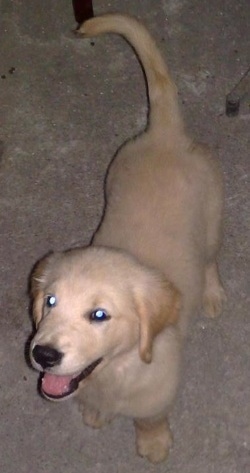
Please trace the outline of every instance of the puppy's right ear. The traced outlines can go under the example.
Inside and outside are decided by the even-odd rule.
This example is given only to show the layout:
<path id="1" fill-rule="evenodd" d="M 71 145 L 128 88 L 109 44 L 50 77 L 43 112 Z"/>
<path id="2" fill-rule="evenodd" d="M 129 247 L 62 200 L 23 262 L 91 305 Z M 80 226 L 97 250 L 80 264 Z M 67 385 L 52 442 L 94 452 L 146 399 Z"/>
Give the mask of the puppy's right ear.
<path id="1" fill-rule="evenodd" d="M 49 266 L 54 258 L 54 253 L 49 253 L 44 257 L 36 263 L 32 271 L 30 281 L 30 290 L 32 301 L 32 314 L 36 327 L 37 327 L 42 317 L 44 300 L 45 292 L 44 294 L 44 289 Z"/>
<path id="2" fill-rule="evenodd" d="M 152 359 L 153 345 L 154 340 L 157 335 L 168 326 L 177 324 L 181 303 L 181 297 L 179 291 L 169 282 L 163 278 L 157 282 L 153 280 L 152 281 L 151 287 L 140 287 L 139 290 L 134 289 L 137 312 L 140 324 L 140 332 L 139 351 L 141 359 L 146 363 L 150 363 Z"/>

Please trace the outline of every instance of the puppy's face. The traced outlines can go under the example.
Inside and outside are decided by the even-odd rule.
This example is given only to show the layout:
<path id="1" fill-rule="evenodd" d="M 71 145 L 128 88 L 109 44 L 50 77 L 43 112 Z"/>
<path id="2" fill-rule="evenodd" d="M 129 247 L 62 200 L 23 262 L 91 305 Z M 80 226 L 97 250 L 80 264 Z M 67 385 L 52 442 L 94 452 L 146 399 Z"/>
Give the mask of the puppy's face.
<path id="1" fill-rule="evenodd" d="M 153 340 L 157 334 L 168 325 L 176 322 L 179 303 L 179 296 L 176 290 L 157 273 L 145 268 L 130 257 L 118 251 L 101 248 L 75 249 L 61 254 L 54 254 L 43 259 L 37 266 L 33 272 L 31 286 L 33 301 L 33 314 L 37 330 L 30 347 L 30 355 L 33 366 L 38 370 L 44 372 L 41 388 L 44 395 L 52 399 L 60 399 L 68 396 L 76 390 L 80 382 L 95 370 L 99 370 L 112 359 L 131 350 L 138 344 L 138 354 L 144 362 L 151 362 Z"/>

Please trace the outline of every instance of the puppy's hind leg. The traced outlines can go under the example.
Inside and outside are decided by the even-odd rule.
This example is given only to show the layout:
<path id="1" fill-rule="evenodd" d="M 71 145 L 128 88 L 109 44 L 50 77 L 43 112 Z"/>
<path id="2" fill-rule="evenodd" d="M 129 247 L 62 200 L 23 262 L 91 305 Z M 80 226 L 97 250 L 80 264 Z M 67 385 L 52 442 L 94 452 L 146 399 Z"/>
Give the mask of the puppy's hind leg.
<path id="1" fill-rule="evenodd" d="M 214 171 L 211 181 L 212 182 L 208 196 L 207 217 L 207 241 L 206 256 L 207 262 L 205 268 L 205 284 L 203 296 L 203 308 L 206 315 L 212 318 L 220 315 L 223 308 L 223 305 L 227 298 L 220 279 L 217 262 L 216 260 L 220 247 L 222 228 L 223 200 L 223 186 L 220 170 L 214 167 Z"/>
<path id="2" fill-rule="evenodd" d="M 136 439 L 137 451 L 140 456 L 145 457 L 152 463 L 158 463 L 163 461 L 167 458 L 168 454 L 173 442 L 172 435 L 166 418 L 158 420 L 152 419 L 137 419 L 134 421 L 136 434 Z"/>

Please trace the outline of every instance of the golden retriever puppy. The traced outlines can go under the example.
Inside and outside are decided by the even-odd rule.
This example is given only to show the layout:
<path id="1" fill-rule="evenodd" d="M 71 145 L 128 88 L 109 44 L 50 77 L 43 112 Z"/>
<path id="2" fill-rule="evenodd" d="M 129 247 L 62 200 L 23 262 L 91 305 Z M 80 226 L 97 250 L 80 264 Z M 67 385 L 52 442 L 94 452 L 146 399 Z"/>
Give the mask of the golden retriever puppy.
<path id="1" fill-rule="evenodd" d="M 111 164 L 106 181 L 106 206 L 103 218 L 89 247 L 73 249 L 62 253 L 48 255 L 37 264 L 31 277 L 31 290 L 33 301 L 33 313 L 37 330 L 30 346 L 30 355 L 33 366 L 42 373 L 41 392 L 46 398 L 54 400 L 65 399 L 74 394 L 78 399 L 85 423 L 98 428 L 117 415 L 131 416 L 134 420 L 138 453 L 153 462 L 163 461 L 167 456 L 172 440 L 167 418 L 178 384 L 182 342 L 191 316 L 202 304 L 208 315 L 213 317 L 220 313 L 225 296 L 218 274 L 216 259 L 220 241 L 223 194 L 220 173 L 207 148 L 197 144 L 187 136 L 179 109 L 176 89 L 161 55 L 147 30 L 136 19 L 117 14 L 110 14 L 88 20 L 78 29 L 78 34 L 89 37 L 109 32 L 122 34 L 135 49 L 144 69 L 147 80 L 150 109 L 148 126 L 145 132 L 124 145 Z"/>

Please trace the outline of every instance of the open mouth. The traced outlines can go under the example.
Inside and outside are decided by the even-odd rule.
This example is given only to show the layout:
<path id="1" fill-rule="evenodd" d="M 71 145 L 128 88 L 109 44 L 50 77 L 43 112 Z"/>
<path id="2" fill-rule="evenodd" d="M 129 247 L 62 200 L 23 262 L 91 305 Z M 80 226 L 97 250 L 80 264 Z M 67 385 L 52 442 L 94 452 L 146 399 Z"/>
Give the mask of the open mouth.
<path id="1" fill-rule="evenodd" d="M 101 362 L 103 358 L 99 358 L 83 370 L 80 374 L 76 376 L 72 375 L 64 376 L 55 375 L 47 372 L 43 373 L 41 379 L 40 390 L 42 395 L 48 399 L 57 400 L 67 397 L 76 391 L 81 381 L 88 377 Z"/>

